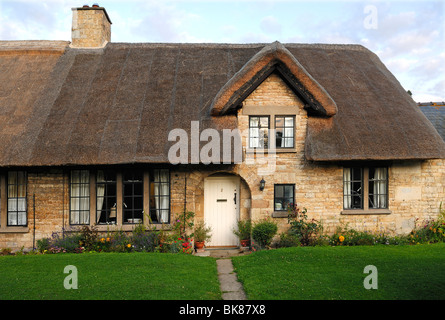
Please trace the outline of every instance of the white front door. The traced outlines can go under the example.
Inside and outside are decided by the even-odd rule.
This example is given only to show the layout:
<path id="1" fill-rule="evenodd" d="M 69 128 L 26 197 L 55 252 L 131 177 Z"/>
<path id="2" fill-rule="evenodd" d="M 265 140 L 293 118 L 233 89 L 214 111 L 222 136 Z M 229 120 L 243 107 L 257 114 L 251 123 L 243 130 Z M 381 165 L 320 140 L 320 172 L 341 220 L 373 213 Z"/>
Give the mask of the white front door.
<path id="1" fill-rule="evenodd" d="M 205 179 L 204 184 L 204 220 L 207 226 L 212 227 L 212 238 L 206 242 L 206 246 L 238 246 L 238 238 L 232 231 L 237 228 L 239 200 L 239 183 L 240 181 L 238 177 L 210 177 Z"/>

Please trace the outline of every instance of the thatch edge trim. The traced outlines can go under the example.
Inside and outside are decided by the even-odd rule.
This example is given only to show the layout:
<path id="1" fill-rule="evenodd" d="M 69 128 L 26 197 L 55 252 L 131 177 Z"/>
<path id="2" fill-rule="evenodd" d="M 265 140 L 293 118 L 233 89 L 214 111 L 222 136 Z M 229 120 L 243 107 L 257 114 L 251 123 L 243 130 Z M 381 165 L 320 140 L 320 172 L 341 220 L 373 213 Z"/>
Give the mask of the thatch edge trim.
<path id="1" fill-rule="evenodd" d="M 210 107 L 210 113 L 214 116 L 223 115 L 230 109 L 234 107 L 233 102 L 238 100 L 243 94 L 251 88 L 247 84 L 255 84 L 255 79 L 266 72 L 268 68 L 272 68 L 277 64 L 282 64 L 290 71 L 292 76 L 301 84 L 295 83 L 295 87 L 302 85 L 315 100 L 317 107 L 315 111 L 325 116 L 334 116 L 337 112 L 337 106 L 335 102 L 329 94 L 306 70 L 299 62 L 290 51 L 285 48 L 279 41 L 266 46 L 250 59 L 221 89 L 215 97 Z"/>

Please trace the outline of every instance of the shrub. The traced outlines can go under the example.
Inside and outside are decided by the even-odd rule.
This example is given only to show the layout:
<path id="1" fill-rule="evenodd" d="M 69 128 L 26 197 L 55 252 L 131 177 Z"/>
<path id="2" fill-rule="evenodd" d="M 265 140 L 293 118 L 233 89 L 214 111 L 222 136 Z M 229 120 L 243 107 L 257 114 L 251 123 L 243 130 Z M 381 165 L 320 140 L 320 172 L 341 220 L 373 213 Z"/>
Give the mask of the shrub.
<path id="1" fill-rule="evenodd" d="M 37 240 L 37 248 L 39 252 L 43 253 L 43 252 L 48 250 L 50 246 L 50 242 L 48 238 L 44 238 Z"/>
<path id="2" fill-rule="evenodd" d="M 160 240 L 159 233 L 161 232 L 154 230 L 146 230 L 145 226 L 141 224 L 135 227 L 133 231 L 132 239 L 133 247 L 135 251 L 146 252 L 153 252 L 157 250 L 157 248 L 160 244 Z"/>
<path id="3" fill-rule="evenodd" d="M 193 229 L 194 225 L 194 219 L 195 213 L 191 211 L 185 211 L 180 214 L 177 214 L 174 222 L 171 223 L 172 227 L 173 233 L 180 237 L 186 238 L 189 230 Z"/>
<path id="4" fill-rule="evenodd" d="M 399 245 L 408 244 L 408 238 L 405 236 L 391 236 L 384 233 L 378 234 L 374 234 L 370 232 L 366 231 L 360 231 L 346 227 L 338 226 L 336 231 L 329 239 L 329 243 L 332 245 L 359 246 L 360 245 Z"/>
<path id="5" fill-rule="evenodd" d="M 61 235 L 59 234 L 53 234 L 53 237 L 50 245 L 49 250 L 55 252 L 75 252 L 75 249 L 79 248 L 79 244 L 82 238 L 81 234 L 75 233 L 66 233 Z"/>
<path id="6" fill-rule="evenodd" d="M 281 233 L 279 242 L 277 243 L 277 247 L 293 247 L 300 246 L 300 242 L 296 235 L 287 233 Z"/>
<path id="7" fill-rule="evenodd" d="M 237 224 L 238 225 L 238 229 L 233 230 L 234 234 L 239 237 L 240 240 L 246 240 L 250 239 L 252 227 L 251 220 L 239 220 Z"/>
<path id="8" fill-rule="evenodd" d="M 96 227 L 92 226 L 92 227 L 87 226 L 83 226 L 80 230 L 80 234 L 81 240 L 80 245 L 85 248 L 85 250 L 89 251 L 92 250 L 97 250 L 98 234 Z"/>
<path id="9" fill-rule="evenodd" d="M 120 230 L 118 230 L 112 234 L 111 239 L 110 251 L 115 252 L 127 252 L 131 251 L 132 247 L 131 240 L 129 236 L 124 231 Z"/>
<path id="10" fill-rule="evenodd" d="M 289 235 L 295 237 L 298 243 L 303 246 L 313 245 L 316 241 L 315 240 L 322 230 L 322 225 L 318 221 L 314 219 L 308 220 L 307 214 L 307 210 L 305 207 L 301 212 L 296 204 L 288 206 L 288 223 L 291 225 L 288 231 Z"/>
<path id="11" fill-rule="evenodd" d="M 416 228 L 411 232 L 409 236 L 409 240 L 411 244 L 424 243 L 430 243 L 445 242 L 445 219 L 440 217 L 436 220 L 429 220 L 424 223 L 421 227 Z"/>
<path id="12" fill-rule="evenodd" d="M 277 224 L 269 219 L 268 219 L 255 223 L 253 227 L 252 228 L 252 237 L 256 243 L 260 248 L 264 248 L 269 247 L 273 238 L 276 234 L 278 230 Z"/>
<path id="13" fill-rule="evenodd" d="M 210 239 L 211 237 L 211 227 L 206 227 L 204 222 L 203 221 L 199 221 L 194 230 L 194 237 L 196 242 L 202 242 Z"/>
<path id="14" fill-rule="evenodd" d="M 192 254 L 193 252 L 193 246 L 190 238 L 175 237 L 174 235 L 170 236 L 168 241 L 163 243 L 163 244 L 161 252 L 176 253 L 181 253 Z"/>

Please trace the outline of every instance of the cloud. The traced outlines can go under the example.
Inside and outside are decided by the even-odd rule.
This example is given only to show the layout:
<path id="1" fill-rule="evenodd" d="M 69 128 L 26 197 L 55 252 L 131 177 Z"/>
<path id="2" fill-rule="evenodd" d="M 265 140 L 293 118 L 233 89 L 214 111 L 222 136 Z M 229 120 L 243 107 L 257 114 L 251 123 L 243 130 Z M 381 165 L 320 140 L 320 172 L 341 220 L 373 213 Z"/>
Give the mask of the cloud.
<path id="1" fill-rule="evenodd" d="M 145 42 L 149 41 L 166 42 L 193 42 L 199 40 L 199 36 L 194 36 L 188 31 L 188 27 L 194 24 L 200 17 L 192 12 L 182 10 L 176 7 L 174 3 L 151 1 L 140 5 L 135 9 L 141 12 L 148 12 L 142 15 L 138 14 L 133 14 L 140 17 L 129 25 L 131 33 Z"/>
<path id="2" fill-rule="evenodd" d="M 271 16 L 268 16 L 263 18 L 260 22 L 260 29 L 264 32 L 270 34 L 281 34 L 282 28 L 282 26 L 275 17 Z"/>

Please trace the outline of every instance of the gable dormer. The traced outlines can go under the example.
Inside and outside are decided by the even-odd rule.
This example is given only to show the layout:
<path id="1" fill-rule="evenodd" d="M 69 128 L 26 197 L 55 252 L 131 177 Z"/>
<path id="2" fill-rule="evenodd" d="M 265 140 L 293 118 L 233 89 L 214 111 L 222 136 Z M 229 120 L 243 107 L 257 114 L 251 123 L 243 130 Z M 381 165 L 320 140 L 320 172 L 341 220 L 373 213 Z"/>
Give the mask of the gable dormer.
<path id="1" fill-rule="evenodd" d="M 265 47 L 254 56 L 223 86 L 214 99 L 211 106 L 211 114 L 214 116 L 219 116 L 231 113 L 240 108 L 243 101 L 266 79 L 273 74 L 277 74 L 284 80 L 286 84 L 304 104 L 304 108 L 312 115 L 327 117 L 331 117 L 337 113 L 337 107 L 335 102 L 328 93 L 305 69 L 291 53 L 279 42 L 275 42 Z"/>

